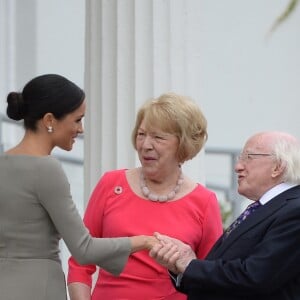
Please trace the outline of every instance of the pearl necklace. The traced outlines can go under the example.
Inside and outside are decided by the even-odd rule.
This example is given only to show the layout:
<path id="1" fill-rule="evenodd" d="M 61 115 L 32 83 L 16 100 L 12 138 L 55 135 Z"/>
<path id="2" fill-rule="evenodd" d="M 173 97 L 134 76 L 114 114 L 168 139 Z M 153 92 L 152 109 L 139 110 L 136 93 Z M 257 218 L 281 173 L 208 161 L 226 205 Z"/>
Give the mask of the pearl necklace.
<path id="1" fill-rule="evenodd" d="M 140 187 L 142 192 L 145 197 L 152 201 L 161 202 L 166 202 L 173 199 L 178 191 L 179 191 L 181 185 L 183 184 L 184 178 L 181 168 L 180 169 L 180 173 L 177 182 L 176 186 L 173 189 L 173 190 L 166 195 L 159 195 L 152 193 L 149 189 L 146 184 L 144 175 L 142 171 L 142 169 L 140 173 Z"/>

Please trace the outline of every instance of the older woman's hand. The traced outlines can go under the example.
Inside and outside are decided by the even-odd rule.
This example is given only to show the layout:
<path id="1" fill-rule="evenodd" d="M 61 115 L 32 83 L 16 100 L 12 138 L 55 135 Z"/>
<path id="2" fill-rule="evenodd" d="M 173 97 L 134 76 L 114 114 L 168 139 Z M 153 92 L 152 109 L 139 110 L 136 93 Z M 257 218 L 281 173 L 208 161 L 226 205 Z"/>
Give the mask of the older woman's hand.
<path id="1" fill-rule="evenodd" d="M 164 266 L 174 273 L 176 274 L 183 273 L 186 268 L 190 262 L 192 260 L 196 258 L 196 256 L 190 246 L 174 238 L 164 235 L 158 233 L 153 234 L 160 242 L 159 244 L 155 244 L 150 251 L 149 255 L 153 258 L 160 264 Z"/>

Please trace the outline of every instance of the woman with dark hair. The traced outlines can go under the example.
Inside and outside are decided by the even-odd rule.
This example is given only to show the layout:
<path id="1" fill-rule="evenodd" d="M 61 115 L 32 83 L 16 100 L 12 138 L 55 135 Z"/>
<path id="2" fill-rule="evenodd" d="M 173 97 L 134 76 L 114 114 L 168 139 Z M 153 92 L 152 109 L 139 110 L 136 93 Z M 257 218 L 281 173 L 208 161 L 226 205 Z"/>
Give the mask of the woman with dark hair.
<path id="1" fill-rule="evenodd" d="M 24 120 L 25 133 L 21 142 L 0 156 L 0 283 L 1 299 L 44 300 L 59 300 L 66 299 L 66 292 L 65 279 L 59 257 L 59 242 L 62 237 L 73 256 L 82 264 L 95 263 L 114 275 L 118 275 L 123 269 L 130 254 L 139 250 L 150 249 L 156 238 L 142 235 L 133 237 L 111 238 L 92 238 L 83 223 L 72 200 L 68 181 L 59 161 L 50 155 L 54 147 L 58 147 L 64 150 L 70 151 L 77 136 L 83 132 L 82 120 L 85 112 L 85 92 L 75 84 L 62 76 L 54 74 L 48 74 L 34 78 L 26 84 L 22 92 L 10 92 L 7 97 L 7 115 L 14 120 Z"/>

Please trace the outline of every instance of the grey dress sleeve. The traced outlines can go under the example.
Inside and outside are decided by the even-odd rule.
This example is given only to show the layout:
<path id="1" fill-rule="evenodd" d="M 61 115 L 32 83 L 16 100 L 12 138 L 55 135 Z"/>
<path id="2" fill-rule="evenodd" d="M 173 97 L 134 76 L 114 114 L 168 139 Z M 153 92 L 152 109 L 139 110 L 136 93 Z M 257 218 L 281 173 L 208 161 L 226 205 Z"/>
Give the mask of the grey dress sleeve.
<path id="1" fill-rule="evenodd" d="M 71 196 L 69 183 L 64 171 L 59 161 L 52 157 L 48 157 L 48 159 L 43 159 L 39 160 L 36 184 L 36 189 L 41 203 L 47 212 L 59 234 L 65 242 L 69 250 L 78 262 L 82 264 L 96 264 L 114 275 L 118 275 L 124 267 L 130 254 L 131 247 L 129 238 L 125 237 L 119 238 L 95 238 L 91 237 L 80 216 Z"/>

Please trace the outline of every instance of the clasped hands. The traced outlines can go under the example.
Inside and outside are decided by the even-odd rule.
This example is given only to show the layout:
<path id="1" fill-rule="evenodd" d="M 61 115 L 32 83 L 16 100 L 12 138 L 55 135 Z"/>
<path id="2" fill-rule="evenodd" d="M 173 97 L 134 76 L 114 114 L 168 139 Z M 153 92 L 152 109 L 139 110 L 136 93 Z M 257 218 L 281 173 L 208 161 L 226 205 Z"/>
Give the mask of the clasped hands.
<path id="1" fill-rule="evenodd" d="M 190 246 L 184 243 L 177 239 L 155 232 L 154 236 L 159 242 L 154 244 L 151 249 L 149 253 L 150 257 L 154 259 L 160 264 L 168 269 L 172 272 L 176 274 L 183 273 L 188 265 L 192 260 L 196 258 L 196 256 Z"/>

